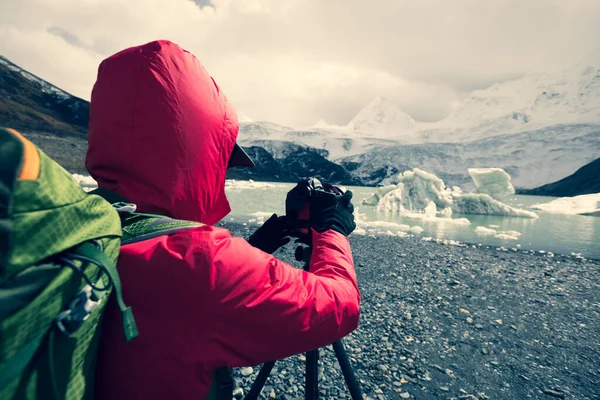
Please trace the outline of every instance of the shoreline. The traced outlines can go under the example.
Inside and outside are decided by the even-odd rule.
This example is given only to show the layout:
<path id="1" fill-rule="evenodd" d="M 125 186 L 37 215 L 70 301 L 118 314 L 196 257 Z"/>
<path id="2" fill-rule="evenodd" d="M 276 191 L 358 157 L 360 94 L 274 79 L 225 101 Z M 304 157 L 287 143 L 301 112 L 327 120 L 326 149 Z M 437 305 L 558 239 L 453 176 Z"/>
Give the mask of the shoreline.
<path id="1" fill-rule="evenodd" d="M 600 399 L 600 275 L 600 261 L 580 258 L 575 256 L 526 250 L 512 251 L 468 244 L 451 245 L 409 237 L 351 235 L 350 239 L 361 296 L 361 318 L 358 329 L 343 340 L 364 394 L 372 399 L 578 399 Z M 304 395 L 304 366 L 299 355 L 277 362 L 260 398 L 291 399 Z M 321 350 L 321 399 L 349 399 L 337 361 L 330 347 Z M 234 369 L 238 387 L 246 394 L 261 367 Z M 229 229 L 233 235 L 247 237 L 258 226 L 224 222 L 217 225 Z M 299 267 L 293 256 L 294 246 L 288 245 L 274 255 Z"/>

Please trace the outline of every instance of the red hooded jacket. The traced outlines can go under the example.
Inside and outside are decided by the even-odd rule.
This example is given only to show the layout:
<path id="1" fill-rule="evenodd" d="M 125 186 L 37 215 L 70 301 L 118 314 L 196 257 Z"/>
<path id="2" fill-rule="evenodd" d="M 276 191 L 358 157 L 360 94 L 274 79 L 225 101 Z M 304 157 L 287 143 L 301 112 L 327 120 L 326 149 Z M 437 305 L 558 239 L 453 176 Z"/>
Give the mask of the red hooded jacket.
<path id="1" fill-rule="evenodd" d="M 227 230 L 211 226 L 229 213 L 230 209 L 224 190 L 227 163 L 238 134 L 237 115 L 216 83 L 193 55 L 170 41 L 155 41 L 144 45 L 126 49 L 106 59 L 100 64 L 91 99 L 87 168 L 100 187 L 112 190 L 137 205 L 139 211 L 164 214 L 174 218 L 203 222 L 205 226 L 122 247 L 118 264 L 126 303 L 132 306 L 140 336 L 125 344 L 118 310 L 112 299 L 106 315 L 100 347 L 96 391 L 99 399 L 203 399 L 208 394 L 214 369 L 223 366 L 253 366 L 327 345 L 351 333 L 358 326 L 360 294 L 357 286 L 351 250 L 347 238 L 331 229 L 321 234 L 313 232 L 313 250 L 310 272 L 305 272 L 251 246 L 243 238 L 233 237 Z"/>

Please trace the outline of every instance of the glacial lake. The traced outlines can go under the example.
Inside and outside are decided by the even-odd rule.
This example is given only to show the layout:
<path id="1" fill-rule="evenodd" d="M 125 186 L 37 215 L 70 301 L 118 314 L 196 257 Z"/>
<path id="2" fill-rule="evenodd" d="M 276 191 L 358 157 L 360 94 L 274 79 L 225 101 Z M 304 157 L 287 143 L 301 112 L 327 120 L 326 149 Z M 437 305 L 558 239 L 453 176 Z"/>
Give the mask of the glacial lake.
<path id="1" fill-rule="evenodd" d="M 435 221 L 417 219 L 378 212 L 375 207 L 361 205 L 362 200 L 374 192 L 376 188 L 362 187 L 346 187 L 354 193 L 353 202 L 361 215 L 359 226 L 365 229 L 367 234 L 398 234 L 393 224 L 385 224 L 385 222 L 422 227 L 422 233 L 418 228 L 411 233 L 418 237 L 453 241 L 514 249 L 543 251 L 564 254 L 579 254 L 585 258 L 600 259 L 600 217 L 549 213 L 528 208 L 537 203 L 546 203 L 552 201 L 555 197 L 515 195 L 501 199 L 504 203 L 516 207 L 533 211 L 539 215 L 538 219 L 484 215 L 467 215 L 453 214 L 452 218 L 465 218 L 471 221 L 469 225 L 453 223 L 438 217 Z M 295 185 L 291 184 L 257 182 L 253 184 L 241 182 L 230 182 L 226 190 L 233 211 L 224 219 L 241 223 L 252 224 L 264 220 L 273 213 L 283 215 L 285 211 L 285 199 L 287 192 Z M 494 230 L 498 233 L 508 232 L 512 239 L 497 238 L 494 234 L 479 234 L 475 229 L 480 226 Z"/>

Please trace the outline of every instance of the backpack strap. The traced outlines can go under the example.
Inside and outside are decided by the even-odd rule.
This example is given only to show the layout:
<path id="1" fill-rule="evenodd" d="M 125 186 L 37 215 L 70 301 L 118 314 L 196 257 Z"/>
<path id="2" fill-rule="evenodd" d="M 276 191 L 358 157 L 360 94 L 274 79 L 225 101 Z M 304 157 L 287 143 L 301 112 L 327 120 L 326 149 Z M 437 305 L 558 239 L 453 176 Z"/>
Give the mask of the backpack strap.
<path id="1" fill-rule="evenodd" d="M 97 188 L 89 193 L 101 196 L 115 207 L 121 217 L 123 236 L 121 244 L 125 245 L 139 242 L 170 234 L 176 233 L 183 230 L 192 229 L 202 225 L 201 223 L 175 219 L 162 215 L 136 212 L 136 206 L 117 194 L 107 189 Z M 229 400 L 233 398 L 233 388 L 234 384 L 229 367 L 221 367 L 216 369 L 213 374 L 212 383 L 208 396 L 206 400 Z"/>
<path id="2" fill-rule="evenodd" d="M 174 219 L 163 215 L 136 212 L 136 206 L 117 194 L 107 189 L 97 188 L 89 193 L 101 196 L 115 207 L 119 213 L 121 220 L 123 235 L 121 243 L 125 245 L 179 232 L 180 231 L 195 228 L 203 225 L 197 222 Z"/>

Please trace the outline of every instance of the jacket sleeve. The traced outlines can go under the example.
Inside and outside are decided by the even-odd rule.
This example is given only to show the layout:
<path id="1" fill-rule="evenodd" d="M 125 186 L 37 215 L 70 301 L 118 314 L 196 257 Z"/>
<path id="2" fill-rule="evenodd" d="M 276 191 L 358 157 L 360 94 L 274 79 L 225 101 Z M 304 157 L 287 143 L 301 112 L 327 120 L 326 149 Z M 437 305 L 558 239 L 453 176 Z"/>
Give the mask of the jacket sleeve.
<path id="1" fill-rule="evenodd" d="M 209 241 L 207 252 L 211 258 L 211 272 L 209 293 L 206 297 L 209 312 L 205 314 L 209 328 L 210 355 L 214 362 L 234 367 L 254 365 L 287 357 L 324 346 L 344 337 L 357 328 L 359 319 L 360 292 L 358 288 L 350 246 L 347 238 L 332 230 L 320 234 L 313 231 L 313 251 L 310 263 L 310 273 L 282 261 L 249 245 L 243 238 L 229 236 L 220 240 Z"/>

